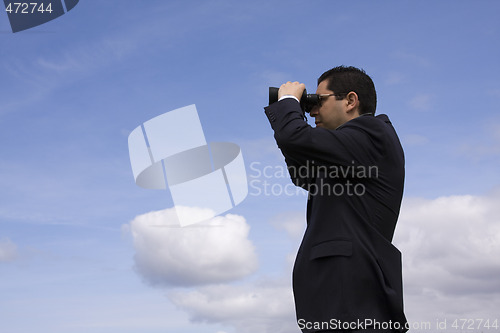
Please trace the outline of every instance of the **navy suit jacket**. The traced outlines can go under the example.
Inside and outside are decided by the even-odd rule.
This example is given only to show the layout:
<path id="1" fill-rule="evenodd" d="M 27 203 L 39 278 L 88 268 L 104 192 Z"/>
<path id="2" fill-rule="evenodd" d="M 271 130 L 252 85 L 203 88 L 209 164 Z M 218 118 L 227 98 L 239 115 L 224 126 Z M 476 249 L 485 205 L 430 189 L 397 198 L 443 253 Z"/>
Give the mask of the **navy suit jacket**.
<path id="1" fill-rule="evenodd" d="M 363 115 L 347 122 L 335 130 L 311 127 L 304 119 L 300 105 L 295 99 L 287 98 L 264 108 L 270 122 L 278 146 L 284 156 L 293 182 L 309 191 L 307 207 L 307 227 L 295 261 L 293 273 L 293 287 L 298 324 L 303 332 L 315 332 L 328 329 L 345 328 L 364 328 L 365 324 L 376 323 L 392 328 L 394 332 L 405 332 L 407 323 L 403 308 L 402 273 L 401 253 L 392 243 L 393 236 L 402 200 L 404 180 L 404 153 L 394 128 L 386 115 Z"/>

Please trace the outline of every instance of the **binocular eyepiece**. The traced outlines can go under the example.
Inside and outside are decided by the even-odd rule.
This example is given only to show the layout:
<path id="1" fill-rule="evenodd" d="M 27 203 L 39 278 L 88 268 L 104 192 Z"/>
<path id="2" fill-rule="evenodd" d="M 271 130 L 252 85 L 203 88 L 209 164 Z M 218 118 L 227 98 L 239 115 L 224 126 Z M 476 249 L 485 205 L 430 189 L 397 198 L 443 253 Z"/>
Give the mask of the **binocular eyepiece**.
<path id="1" fill-rule="evenodd" d="M 316 94 L 307 94 L 307 92 L 304 88 L 304 91 L 300 99 L 300 105 L 303 111 L 309 113 L 312 109 L 314 107 L 319 104 L 319 100 L 320 100 L 319 96 Z M 273 103 L 278 101 L 278 92 L 279 88 L 273 87 L 269 87 L 269 105 Z"/>

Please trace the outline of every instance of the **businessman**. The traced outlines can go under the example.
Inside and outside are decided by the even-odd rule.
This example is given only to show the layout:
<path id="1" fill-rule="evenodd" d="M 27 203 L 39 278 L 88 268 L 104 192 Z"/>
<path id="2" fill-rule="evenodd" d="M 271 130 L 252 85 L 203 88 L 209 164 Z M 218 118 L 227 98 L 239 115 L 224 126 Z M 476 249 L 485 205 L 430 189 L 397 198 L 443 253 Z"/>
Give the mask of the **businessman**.
<path id="1" fill-rule="evenodd" d="M 401 252 L 391 243 L 398 217 L 403 193 L 404 175 L 404 153 L 396 133 L 387 115 L 375 115 L 377 98 L 373 81 L 363 70 L 353 67 L 338 66 L 319 76 L 316 94 L 320 95 L 317 104 L 309 111 L 315 122 L 315 127 L 308 124 L 299 103 L 305 86 L 297 82 L 287 82 L 278 89 L 278 101 L 266 107 L 265 112 L 273 130 L 275 139 L 284 157 L 293 183 L 309 191 L 307 206 L 307 227 L 297 255 L 293 271 L 293 287 L 298 327 L 304 332 L 407 332 L 407 323 L 403 308 Z"/>

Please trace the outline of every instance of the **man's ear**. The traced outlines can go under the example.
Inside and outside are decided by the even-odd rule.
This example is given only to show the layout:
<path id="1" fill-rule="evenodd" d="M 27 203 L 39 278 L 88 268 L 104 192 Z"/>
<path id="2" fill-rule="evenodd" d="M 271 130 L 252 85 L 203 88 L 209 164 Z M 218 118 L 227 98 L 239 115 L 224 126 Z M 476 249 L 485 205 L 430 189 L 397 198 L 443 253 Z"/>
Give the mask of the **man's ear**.
<path id="1" fill-rule="evenodd" d="M 353 111 L 357 111 L 359 114 L 359 107 L 360 103 L 358 97 L 358 96 L 355 92 L 351 91 L 346 95 L 347 111 L 349 113 Z"/>

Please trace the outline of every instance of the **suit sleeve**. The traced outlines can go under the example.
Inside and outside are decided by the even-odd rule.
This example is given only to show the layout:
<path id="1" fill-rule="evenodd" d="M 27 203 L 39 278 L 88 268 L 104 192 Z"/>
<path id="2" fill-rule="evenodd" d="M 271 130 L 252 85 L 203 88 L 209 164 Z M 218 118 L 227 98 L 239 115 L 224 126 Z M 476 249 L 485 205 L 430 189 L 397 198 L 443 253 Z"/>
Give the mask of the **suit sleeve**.
<path id="1" fill-rule="evenodd" d="M 275 139 L 284 156 L 288 166 L 299 167 L 313 163 L 316 165 L 338 165 L 342 166 L 367 165 L 373 162 L 366 153 L 364 147 L 370 146 L 368 136 L 359 128 L 351 126 L 344 126 L 340 129 L 332 130 L 321 128 L 313 128 L 303 119 L 300 104 L 294 100 L 290 99 L 284 99 L 265 108 L 265 112 L 273 130 Z"/>

